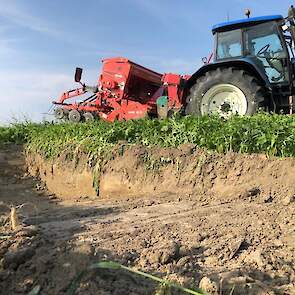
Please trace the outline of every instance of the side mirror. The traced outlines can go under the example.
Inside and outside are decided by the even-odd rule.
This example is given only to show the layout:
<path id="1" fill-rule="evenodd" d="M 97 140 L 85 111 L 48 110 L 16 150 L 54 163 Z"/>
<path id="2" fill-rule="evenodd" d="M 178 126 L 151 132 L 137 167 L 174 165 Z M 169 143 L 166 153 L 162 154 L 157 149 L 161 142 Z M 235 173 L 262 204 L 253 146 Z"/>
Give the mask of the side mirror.
<path id="1" fill-rule="evenodd" d="M 206 64 L 204 65 L 208 64 L 208 58 L 207 57 L 203 57 L 202 60 L 203 64 Z"/>
<path id="2" fill-rule="evenodd" d="M 83 69 L 82 68 L 78 68 L 77 66 L 75 73 L 75 82 L 76 82 L 80 83 L 82 75 Z"/>

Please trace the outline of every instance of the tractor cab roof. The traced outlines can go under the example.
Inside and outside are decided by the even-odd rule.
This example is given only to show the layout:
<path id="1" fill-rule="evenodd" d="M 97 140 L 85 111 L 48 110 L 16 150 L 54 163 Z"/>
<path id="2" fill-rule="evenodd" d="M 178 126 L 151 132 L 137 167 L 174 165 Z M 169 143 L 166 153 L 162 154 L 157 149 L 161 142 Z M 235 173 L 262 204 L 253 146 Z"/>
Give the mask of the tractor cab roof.
<path id="1" fill-rule="evenodd" d="M 226 22 L 215 25 L 212 29 L 213 35 L 217 32 L 223 32 L 232 30 L 251 26 L 271 21 L 279 21 L 284 19 L 282 15 L 273 15 L 269 16 L 265 16 L 250 18 L 243 19 Z"/>

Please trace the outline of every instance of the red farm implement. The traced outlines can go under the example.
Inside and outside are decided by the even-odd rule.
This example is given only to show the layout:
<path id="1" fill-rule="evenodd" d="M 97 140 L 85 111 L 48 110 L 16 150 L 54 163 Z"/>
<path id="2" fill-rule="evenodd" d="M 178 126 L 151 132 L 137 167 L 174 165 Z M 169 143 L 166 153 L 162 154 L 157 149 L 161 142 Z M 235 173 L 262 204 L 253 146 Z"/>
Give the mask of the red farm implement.
<path id="1" fill-rule="evenodd" d="M 61 119 L 68 119 L 74 122 L 78 122 L 82 120 L 89 121 L 97 117 L 107 121 L 113 122 L 115 120 L 126 120 L 142 118 L 149 116 L 154 116 L 165 117 L 172 112 L 179 112 L 183 105 L 183 85 L 190 76 L 181 76 L 177 74 L 160 74 L 139 65 L 125 58 L 116 58 L 104 59 L 103 62 L 102 72 L 99 77 L 97 86 L 91 87 L 81 83 L 81 79 L 82 69 L 76 68 L 75 81 L 81 84 L 80 88 L 68 91 L 62 94 L 58 100 L 53 102 L 56 106 L 55 111 L 56 118 Z M 76 97 L 84 97 L 78 102 L 70 102 Z"/>
<path id="2" fill-rule="evenodd" d="M 260 110 L 267 110 L 272 112 L 293 114 L 295 110 L 294 98 L 295 94 L 295 9 L 292 5 L 288 11 L 288 16 L 275 15 L 250 18 L 250 11 L 246 10 L 247 19 L 235 20 L 215 25 L 212 30 L 215 41 L 214 53 L 207 59 L 203 59 L 204 65 L 190 76 L 183 76 L 176 74 L 160 74 L 136 64 L 124 58 L 114 58 L 104 60 L 102 73 L 99 78 L 97 87 L 89 87 L 82 84 L 81 88 L 64 93 L 56 103 L 55 113 L 57 118 L 67 118 L 72 121 L 89 120 L 99 117 L 108 121 L 138 119 L 148 115 L 162 118 L 179 111 L 183 114 L 196 115 L 217 114 L 226 118 L 234 114 L 243 115 L 251 115 Z M 93 92 L 89 97 L 79 102 L 70 103 L 70 98 L 83 95 L 87 92 Z M 81 69 L 77 69 L 75 81 L 80 82 L 81 76 Z"/>

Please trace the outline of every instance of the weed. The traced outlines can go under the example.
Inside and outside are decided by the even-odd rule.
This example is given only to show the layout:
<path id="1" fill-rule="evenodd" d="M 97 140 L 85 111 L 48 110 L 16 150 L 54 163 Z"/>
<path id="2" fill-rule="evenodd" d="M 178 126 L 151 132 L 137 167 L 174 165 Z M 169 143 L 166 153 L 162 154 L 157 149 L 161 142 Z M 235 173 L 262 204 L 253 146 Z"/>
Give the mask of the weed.
<path id="1" fill-rule="evenodd" d="M 201 295 L 208 294 L 200 290 L 194 290 L 186 288 L 176 283 L 162 279 L 156 276 L 134 269 L 112 261 L 103 261 L 90 265 L 89 269 L 103 269 L 122 270 L 127 271 L 132 273 L 157 282 L 161 285 L 157 290 L 155 295 L 167 295 L 171 294 L 170 291 L 171 288 L 175 288 L 184 292 L 184 293 L 196 295 Z M 75 290 L 77 289 L 82 278 L 85 275 L 86 271 L 82 271 L 69 285 L 67 290 L 66 295 L 71 295 L 75 294 Z"/>

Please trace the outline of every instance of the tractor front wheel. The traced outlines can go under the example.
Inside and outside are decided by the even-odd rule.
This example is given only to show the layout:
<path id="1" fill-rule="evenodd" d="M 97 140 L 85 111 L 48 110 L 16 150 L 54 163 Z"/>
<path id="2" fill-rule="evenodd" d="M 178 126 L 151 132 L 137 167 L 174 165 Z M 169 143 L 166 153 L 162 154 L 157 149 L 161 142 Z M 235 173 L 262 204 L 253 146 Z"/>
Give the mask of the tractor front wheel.
<path id="1" fill-rule="evenodd" d="M 79 111 L 75 110 L 71 110 L 69 113 L 68 118 L 69 116 L 69 121 L 76 123 L 78 123 L 81 119 L 81 115 Z"/>
<path id="2" fill-rule="evenodd" d="M 260 86 L 256 78 L 247 73 L 246 71 L 234 68 L 219 68 L 215 70 L 207 72 L 205 75 L 197 79 L 195 85 L 191 88 L 190 93 L 187 99 L 186 114 L 197 115 L 218 114 L 222 117 L 227 118 L 232 115 L 236 114 L 241 115 L 251 115 L 257 112 L 260 108 L 265 107 L 264 88 Z"/>

